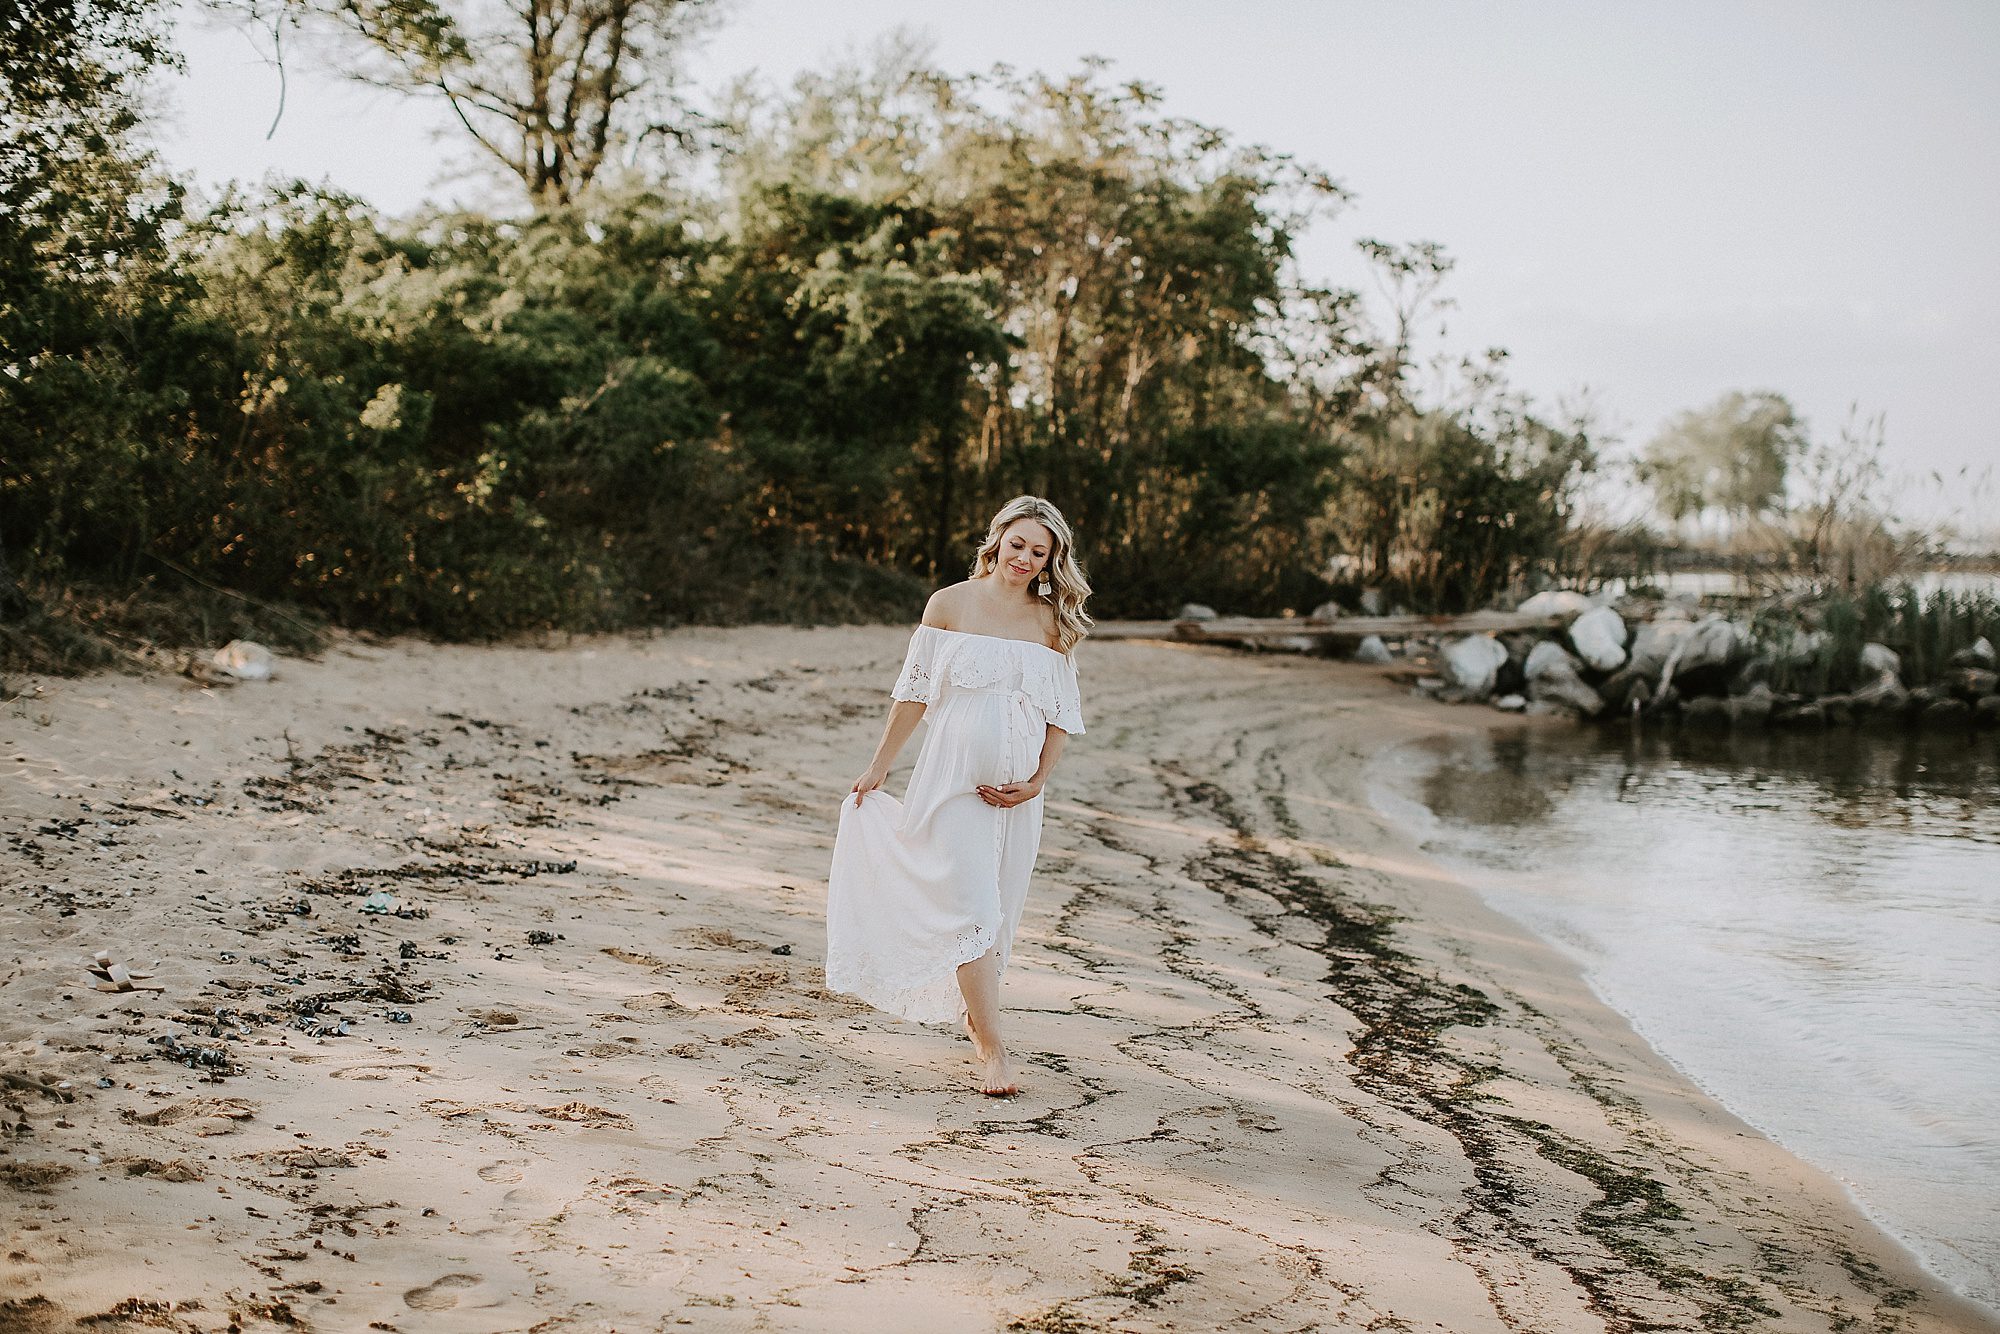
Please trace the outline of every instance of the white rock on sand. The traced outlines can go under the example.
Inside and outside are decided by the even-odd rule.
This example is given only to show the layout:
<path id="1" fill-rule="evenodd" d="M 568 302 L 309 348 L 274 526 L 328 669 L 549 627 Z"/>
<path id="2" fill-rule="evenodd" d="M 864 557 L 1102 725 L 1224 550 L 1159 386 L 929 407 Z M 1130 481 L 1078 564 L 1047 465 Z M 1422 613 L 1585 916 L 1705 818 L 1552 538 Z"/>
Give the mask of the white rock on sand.
<path id="1" fill-rule="evenodd" d="M 1595 607 L 1580 615 L 1569 627 L 1569 639 L 1578 656 L 1593 669 L 1602 672 L 1615 671 L 1625 663 L 1627 632 L 1624 621 L 1615 610 L 1608 607 Z"/>
<path id="2" fill-rule="evenodd" d="M 1859 655 L 1859 664 L 1863 674 L 1869 676 L 1899 676 L 1901 669 L 1900 656 L 1881 643 L 1870 642 L 1863 645 Z"/>
<path id="3" fill-rule="evenodd" d="M 823 880 L 838 801 L 874 744 L 906 629 L 703 630 L 539 648 L 339 644 L 319 661 L 287 661 L 285 689 L 217 695 L 169 678 L 46 681 L 33 713 L 1 716 L 0 1066 L 11 1078 L 0 1310 L 28 1331 L 181 1302 L 176 1328 L 323 1331 L 1134 1329 L 1404 1328 L 1446 1331 L 1890 1327 L 1910 1334 L 1983 1328 L 1856 1213 L 1838 1187 L 1709 1103 L 1598 1003 L 1564 957 L 1487 908 L 1371 808 L 1368 758 L 1434 731 L 1520 721 L 1422 703 L 1373 668 L 1191 645 L 1087 644 L 1079 652 L 1090 722 L 1049 784 L 1047 839 L 1004 993 L 1025 1094 L 1006 1103 L 974 1096 L 962 1037 L 896 1023 L 821 990 Z M 77 968 L 98 947 L 147 964 L 164 994 L 90 991 Z M 380 889 L 407 915 L 357 910 Z"/>
<path id="4" fill-rule="evenodd" d="M 1976 639 L 1969 645 L 1953 654 L 1950 659 L 1951 666 L 1992 669 L 2000 665 L 2000 658 L 1990 640 L 1983 636 Z"/>
<path id="5" fill-rule="evenodd" d="M 1696 673 L 1717 674 L 1731 667 L 1748 654 L 1750 642 L 1748 633 L 1743 627 L 1720 616 L 1711 615 L 1697 622 L 1675 642 L 1661 674 L 1663 686 Z"/>
<path id="6" fill-rule="evenodd" d="M 1357 644 L 1352 655 L 1353 662 L 1368 665 L 1386 665 L 1394 662 L 1396 658 L 1379 635 L 1368 635 Z"/>
<path id="7" fill-rule="evenodd" d="M 1581 678 L 1578 661 L 1553 641 L 1542 641 L 1531 650 L 1524 665 L 1528 700 L 1592 718 L 1602 712 L 1605 706 L 1602 697 Z"/>
<path id="8" fill-rule="evenodd" d="M 1641 624 L 1634 635 L 1629 652 L 1629 667 L 1647 680 L 1658 681 L 1668 662 L 1674 658 L 1683 642 L 1693 633 L 1694 622 L 1681 616 L 1664 614 L 1652 621 Z"/>
<path id="9" fill-rule="evenodd" d="M 1585 594 L 1571 590 L 1548 590 L 1533 595 L 1518 605 L 1517 612 L 1522 615 L 1535 616 L 1558 616 L 1571 619 L 1581 615 L 1597 605 Z"/>
<path id="10" fill-rule="evenodd" d="M 1447 642 L 1440 648 L 1440 657 L 1445 675 L 1452 688 L 1466 699 L 1483 699 L 1492 693 L 1499 670 L 1508 660 L 1508 649 L 1492 636 L 1482 634 L 1469 636 Z"/>
<path id="11" fill-rule="evenodd" d="M 274 676 L 276 659 L 268 648 L 254 641 L 232 640 L 213 655 L 211 665 L 216 671 L 240 681 L 256 681 L 269 680 Z"/>

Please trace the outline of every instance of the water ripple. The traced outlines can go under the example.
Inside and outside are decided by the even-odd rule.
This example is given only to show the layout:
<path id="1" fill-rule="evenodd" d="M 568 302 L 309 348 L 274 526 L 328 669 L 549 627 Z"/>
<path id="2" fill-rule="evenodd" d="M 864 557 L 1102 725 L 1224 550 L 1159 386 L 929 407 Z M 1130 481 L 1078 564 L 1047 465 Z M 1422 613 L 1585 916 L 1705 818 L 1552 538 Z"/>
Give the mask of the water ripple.
<path id="1" fill-rule="evenodd" d="M 1395 750 L 1377 760 L 1375 791 L 1383 811 L 1422 830 L 1426 850 L 1476 884 L 1487 899 L 1577 958 L 1592 986 L 1661 1052 L 1733 1111 L 1845 1183 L 1865 1210 L 1912 1247 L 1936 1274 L 1973 1299 L 2000 1308 L 2000 821 L 2000 750 L 1991 737 L 1881 738 L 1853 733 L 1667 736 L 1525 730 L 1492 738 L 1453 738 Z"/>

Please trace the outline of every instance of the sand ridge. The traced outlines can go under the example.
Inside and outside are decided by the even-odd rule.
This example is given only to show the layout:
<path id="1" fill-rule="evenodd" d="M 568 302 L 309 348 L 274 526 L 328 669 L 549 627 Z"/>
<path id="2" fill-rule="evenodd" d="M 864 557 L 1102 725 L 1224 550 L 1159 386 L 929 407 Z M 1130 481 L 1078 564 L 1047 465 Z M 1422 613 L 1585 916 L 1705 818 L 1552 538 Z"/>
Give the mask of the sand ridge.
<path id="1" fill-rule="evenodd" d="M 347 640 L 269 683 L 216 691 L 157 677 L 56 682 L 0 711 L 0 940 L 4 1268 L 0 1328 L 428 1330 L 1418 1329 L 1983 1329 L 1815 1173 L 1720 1111 L 1656 1058 L 1559 957 L 1433 867 L 1369 807 L 1361 770 L 1382 745 L 1487 719 L 1413 700 L 1369 668 L 1154 644 L 1088 644 L 1078 654 L 1091 732 L 1071 745 L 1050 789 L 1043 855 L 1003 995 L 1025 1095 L 1002 1103 L 973 1095 L 964 1040 L 881 1016 L 821 988 L 823 880 L 837 801 L 874 745 L 904 630 L 706 630 L 479 649 Z M 161 993 L 93 993 L 77 965 L 97 948 L 155 974 Z"/>

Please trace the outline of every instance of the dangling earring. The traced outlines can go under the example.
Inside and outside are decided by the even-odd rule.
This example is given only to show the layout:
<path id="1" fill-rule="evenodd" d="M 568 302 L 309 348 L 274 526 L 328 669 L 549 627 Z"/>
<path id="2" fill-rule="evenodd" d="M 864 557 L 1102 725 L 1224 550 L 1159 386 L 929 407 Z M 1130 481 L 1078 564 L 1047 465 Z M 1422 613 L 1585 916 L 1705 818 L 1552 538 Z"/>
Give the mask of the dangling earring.
<path id="1" fill-rule="evenodd" d="M 1039 596 L 1046 597 L 1050 595 L 1051 591 L 1051 584 L 1046 573 L 1044 571 L 1037 589 Z"/>

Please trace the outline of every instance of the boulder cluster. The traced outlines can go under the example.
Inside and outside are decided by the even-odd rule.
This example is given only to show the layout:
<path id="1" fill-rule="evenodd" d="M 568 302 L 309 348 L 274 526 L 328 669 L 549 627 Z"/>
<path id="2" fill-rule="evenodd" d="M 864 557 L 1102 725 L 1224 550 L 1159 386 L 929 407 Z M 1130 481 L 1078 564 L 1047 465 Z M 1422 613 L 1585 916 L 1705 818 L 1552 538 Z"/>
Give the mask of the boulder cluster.
<path id="1" fill-rule="evenodd" d="M 1869 717 L 1914 721 L 1929 726 L 2000 725 L 2000 681 L 1993 644 L 1983 637 L 1954 655 L 1943 681 L 1906 687 L 1898 654 L 1875 642 L 1861 648 L 1857 666 L 1866 683 L 1851 692 L 1810 697 L 1776 691 L 1769 683 L 1782 658 L 1793 664 L 1809 662 L 1826 642 L 1817 632 L 1800 633 L 1781 649 L 1758 646 L 1744 624 L 1672 601 L 1650 610 L 1649 618 L 1630 624 L 1618 609 L 1573 592 L 1547 592 L 1532 597 L 1518 609 L 1523 613 L 1563 618 L 1564 628 L 1556 634 L 1471 635 L 1442 642 L 1436 655 L 1441 676 L 1419 682 L 1419 688 L 1455 701 L 1486 701 L 1503 710 L 1564 713 L 1586 718 L 1671 714 L 1693 724 L 1809 727 L 1850 723 Z"/>

